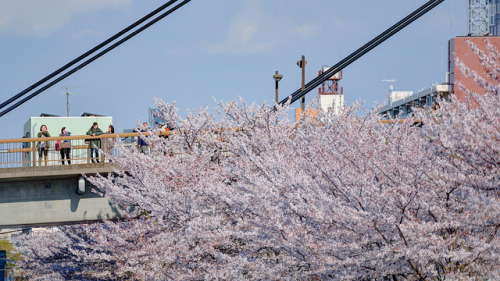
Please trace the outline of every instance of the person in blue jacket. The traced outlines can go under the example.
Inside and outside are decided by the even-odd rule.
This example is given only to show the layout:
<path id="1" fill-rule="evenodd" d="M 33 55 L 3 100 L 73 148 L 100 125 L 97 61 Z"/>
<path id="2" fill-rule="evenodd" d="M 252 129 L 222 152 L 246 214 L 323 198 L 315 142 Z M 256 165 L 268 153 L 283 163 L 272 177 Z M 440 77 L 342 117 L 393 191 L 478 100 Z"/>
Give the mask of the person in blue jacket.
<path id="1" fill-rule="evenodd" d="M 60 147 L 61 161 L 64 166 L 65 161 L 65 157 L 69 165 L 70 163 L 71 165 L 70 156 L 71 144 L 70 140 L 65 140 L 59 143 Z M 60 137 L 69 136 L 71 135 L 71 132 L 67 131 L 66 128 L 67 127 L 62 127 Z"/>
<path id="2" fill-rule="evenodd" d="M 138 139 L 138 147 L 140 152 L 143 153 L 148 154 L 148 144 L 145 139 L 145 136 L 139 136 Z M 139 132 L 148 132 L 148 123 L 144 121 L 142 130 Z"/>

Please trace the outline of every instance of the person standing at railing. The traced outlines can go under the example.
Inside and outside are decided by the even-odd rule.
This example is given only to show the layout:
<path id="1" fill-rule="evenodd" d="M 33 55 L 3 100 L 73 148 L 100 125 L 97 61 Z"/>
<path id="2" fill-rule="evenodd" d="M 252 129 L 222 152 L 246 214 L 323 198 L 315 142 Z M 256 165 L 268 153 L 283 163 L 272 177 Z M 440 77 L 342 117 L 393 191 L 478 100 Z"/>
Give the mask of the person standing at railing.
<path id="1" fill-rule="evenodd" d="M 165 124 L 165 128 L 164 132 L 166 133 L 161 134 L 162 132 L 163 126 L 164 125 L 160 124 L 159 125 L 158 131 L 160 134 L 160 138 L 164 138 L 167 139 L 169 138 L 169 134 L 168 133 L 170 130 L 168 126 L 166 125 Z"/>
<path id="2" fill-rule="evenodd" d="M 433 110 L 435 115 L 437 116 L 435 117 L 442 117 L 441 113 L 439 113 L 440 106 L 438 102 L 435 102 L 433 106 L 432 105 L 432 110 Z"/>
<path id="3" fill-rule="evenodd" d="M 95 163 L 95 160 L 98 164 L 100 162 L 99 159 L 99 150 L 101 147 L 101 140 L 99 139 L 90 139 L 89 144 L 90 151 L 90 155 L 92 163 Z M 98 123 L 94 122 L 91 128 L 87 131 L 86 135 L 93 136 L 98 136 L 104 133 L 103 132 L 99 127 L 98 129 Z M 96 157 L 94 161 L 94 159 L 94 152 Z"/>
<path id="4" fill-rule="evenodd" d="M 41 141 L 41 140 L 37 142 L 38 153 L 39 155 L 38 162 L 40 167 L 42 158 L 43 157 L 45 161 L 44 162 L 45 166 L 47 166 L 48 161 L 47 156 L 48 158 L 48 151 L 50 147 L 50 145 L 49 141 Z M 37 136 L 38 138 L 51 137 L 48 131 L 47 130 L 47 126 L 43 124 L 40 128 L 40 131 Z"/>
<path id="5" fill-rule="evenodd" d="M 112 155 L 114 144 L 114 139 L 112 138 L 106 138 L 102 139 L 102 148 L 103 152 L 108 153 L 106 154 Z M 108 126 L 108 131 L 104 134 L 113 134 L 115 133 L 113 124 Z M 111 162 L 111 160 L 108 161 Z"/>
<path id="6" fill-rule="evenodd" d="M 138 139 L 138 144 L 139 152 L 146 154 L 148 154 L 148 144 L 145 138 L 145 136 L 139 136 Z M 142 130 L 139 132 L 148 132 L 148 123 L 144 121 Z"/>
<path id="7" fill-rule="evenodd" d="M 65 160 L 65 157 L 69 165 L 70 163 L 71 165 L 70 156 L 71 144 L 70 140 L 64 140 L 59 143 L 60 149 L 61 158 L 63 166 L 65 162 L 64 158 Z M 71 135 L 71 132 L 67 131 L 66 128 L 67 127 L 62 127 L 60 137 L 69 136 Z"/>

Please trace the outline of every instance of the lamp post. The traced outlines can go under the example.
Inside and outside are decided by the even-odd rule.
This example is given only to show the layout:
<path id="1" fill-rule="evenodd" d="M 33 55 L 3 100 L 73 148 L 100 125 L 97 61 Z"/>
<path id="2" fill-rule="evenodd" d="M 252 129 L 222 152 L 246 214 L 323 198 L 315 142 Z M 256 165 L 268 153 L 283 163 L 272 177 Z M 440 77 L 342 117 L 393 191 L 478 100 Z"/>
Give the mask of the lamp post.
<path id="1" fill-rule="evenodd" d="M 279 74 L 278 71 L 275 71 L 275 75 L 273 75 L 273 77 L 275 81 L 275 97 L 276 103 L 280 102 L 278 100 L 278 83 L 283 77 L 283 75 Z"/>
<path id="2" fill-rule="evenodd" d="M 301 90 L 304 91 L 305 89 L 305 66 L 307 63 L 307 62 L 304 55 L 302 55 L 302 59 L 301 60 L 297 62 L 297 64 L 302 70 L 302 86 Z M 306 111 L 305 110 L 305 95 L 304 95 L 301 100 L 301 104 L 302 112 Z"/>

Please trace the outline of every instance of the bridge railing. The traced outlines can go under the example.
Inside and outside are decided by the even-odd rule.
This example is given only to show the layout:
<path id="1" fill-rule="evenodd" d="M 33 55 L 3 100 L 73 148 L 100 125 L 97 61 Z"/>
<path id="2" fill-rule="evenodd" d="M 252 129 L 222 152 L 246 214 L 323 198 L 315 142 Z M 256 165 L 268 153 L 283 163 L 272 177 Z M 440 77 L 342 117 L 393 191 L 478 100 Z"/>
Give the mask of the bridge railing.
<path id="1" fill-rule="evenodd" d="M 92 163 L 90 148 L 91 140 L 99 140 L 101 145 L 98 159 L 101 163 L 106 161 L 103 151 L 114 156 L 120 156 L 118 151 L 114 147 L 117 138 L 121 138 L 123 143 L 133 149 L 136 145 L 136 140 L 140 133 L 121 133 L 123 134 L 103 134 L 95 137 L 84 135 L 60 137 L 26 138 L 14 139 L 0 139 L 0 168 L 26 167 L 45 166 L 50 166 L 68 164 L 67 160 L 71 161 L 71 164 L 81 164 Z M 62 150 L 56 150 L 56 142 L 63 142 L 70 143 L 69 152 L 69 159 L 62 160 Z M 48 143 L 45 157 L 45 152 L 40 146 L 44 142 Z M 147 133 L 141 133 L 143 135 L 150 135 Z"/>

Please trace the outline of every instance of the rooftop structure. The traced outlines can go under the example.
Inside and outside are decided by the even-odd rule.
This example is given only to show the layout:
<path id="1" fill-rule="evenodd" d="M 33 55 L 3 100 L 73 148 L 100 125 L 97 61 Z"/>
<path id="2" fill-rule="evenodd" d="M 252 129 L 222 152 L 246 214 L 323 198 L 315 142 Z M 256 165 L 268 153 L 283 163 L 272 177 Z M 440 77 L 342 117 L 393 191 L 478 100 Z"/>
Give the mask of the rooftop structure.
<path id="1" fill-rule="evenodd" d="M 432 107 L 440 97 L 442 98 L 448 96 L 451 91 L 451 85 L 445 84 L 430 85 L 432 86 L 430 88 L 415 92 L 411 91 L 390 91 L 388 102 L 385 106 L 381 108 L 379 112 L 384 116 L 388 118 L 405 118 L 412 112 L 412 108 L 419 107 Z"/>
<path id="2" fill-rule="evenodd" d="M 335 114 L 339 114 L 345 107 L 345 103 L 343 93 L 343 88 L 339 86 L 339 83 L 342 78 L 342 71 L 335 74 L 320 85 L 318 89 L 319 98 L 319 102 L 320 108 L 324 111 L 328 111 L 331 107 Z M 328 66 L 324 65 L 318 74 L 319 76 L 329 70 Z"/>

